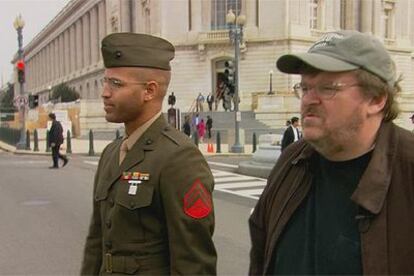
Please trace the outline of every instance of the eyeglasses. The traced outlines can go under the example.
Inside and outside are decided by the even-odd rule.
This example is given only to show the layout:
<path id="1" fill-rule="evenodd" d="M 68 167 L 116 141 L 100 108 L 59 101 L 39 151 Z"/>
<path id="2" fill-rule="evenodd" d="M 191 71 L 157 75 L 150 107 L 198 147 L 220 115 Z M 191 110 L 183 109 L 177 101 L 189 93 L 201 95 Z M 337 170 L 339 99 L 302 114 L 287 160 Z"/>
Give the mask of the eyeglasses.
<path id="1" fill-rule="evenodd" d="M 145 85 L 149 82 L 127 82 L 114 78 L 103 77 L 102 82 L 103 84 L 108 86 L 111 91 L 115 91 L 120 89 L 128 85 Z"/>
<path id="2" fill-rule="evenodd" d="M 351 84 L 337 83 L 333 82 L 335 83 L 330 83 L 317 85 L 313 86 L 307 86 L 306 84 L 300 83 L 295 84 L 293 87 L 295 93 L 298 98 L 301 99 L 306 95 L 313 89 L 317 96 L 321 98 L 321 99 L 328 100 L 333 98 L 336 94 L 337 93 L 351 87 L 359 86 L 361 85 L 357 83 Z"/>

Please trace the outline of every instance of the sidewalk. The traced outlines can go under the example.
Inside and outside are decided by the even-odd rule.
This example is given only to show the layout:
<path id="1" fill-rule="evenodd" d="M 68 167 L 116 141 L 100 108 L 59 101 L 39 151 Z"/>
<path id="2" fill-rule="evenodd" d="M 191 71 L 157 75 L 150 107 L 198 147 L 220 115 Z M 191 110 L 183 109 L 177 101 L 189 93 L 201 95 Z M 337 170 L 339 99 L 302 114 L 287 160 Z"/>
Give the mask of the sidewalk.
<path id="1" fill-rule="evenodd" d="M 208 152 L 208 143 L 200 143 L 199 146 L 200 151 L 206 156 L 213 156 L 217 155 L 224 156 L 229 155 L 233 156 L 242 155 L 252 155 L 252 145 L 244 145 L 244 153 L 229 153 L 229 144 L 221 144 L 221 153 L 216 153 L 216 144 L 212 144 L 213 146 L 213 152 Z M 17 154 L 40 155 L 50 155 L 51 153 L 46 151 L 46 142 L 43 140 L 39 140 L 39 151 L 33 151 L 33 141 L 31 144 L 31 150 L 17 150 L 15 146 L 10 145 L 4 142 L 0 141 L 0 149 L 6 151 L 11 152 Z M 72 154 L 87 155 L 89 154 L 89 140 L 85 139 L 80 139 L 72 138 L 71 141 Z M 110 140 L 95 140 L 93 145 L 95 156 L 99 156 L 102 152 L 105 147 L 112 141 Z M 61 150 L 62 152 L 66 153 L 66 142 L 62 145 Z"/>

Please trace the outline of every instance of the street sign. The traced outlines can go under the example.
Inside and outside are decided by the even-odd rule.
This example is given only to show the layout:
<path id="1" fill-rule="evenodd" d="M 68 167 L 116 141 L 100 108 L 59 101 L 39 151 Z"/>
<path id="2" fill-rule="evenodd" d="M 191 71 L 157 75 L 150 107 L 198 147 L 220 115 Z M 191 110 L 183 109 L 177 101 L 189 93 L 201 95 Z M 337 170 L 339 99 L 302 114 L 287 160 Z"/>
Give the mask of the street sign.
<path id="1" fill-rule="evenodd" d="M 21 107 L 26 106 L 28 104 L 28 100 L 27 96 L 21 95 L 17 95 L 19 96 L 15 96 L 13 102 L 15 106 L 20 108 Z"/>

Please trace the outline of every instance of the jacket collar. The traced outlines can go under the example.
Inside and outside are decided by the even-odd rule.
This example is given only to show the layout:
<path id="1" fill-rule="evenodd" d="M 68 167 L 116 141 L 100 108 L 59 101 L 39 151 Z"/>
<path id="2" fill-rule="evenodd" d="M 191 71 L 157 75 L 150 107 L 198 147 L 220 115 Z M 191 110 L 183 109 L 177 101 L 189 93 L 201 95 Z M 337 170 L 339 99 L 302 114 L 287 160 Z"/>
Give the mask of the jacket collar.
<path id="1" fill-rule="evenodd" d="M 142 135 L 138 140 L 132 147 L 130 151 L 126 154 L 125 158 L 122 163 L 118 166 L 113 166 L 110 174 L 110 178 L 109 185 L 111 185 L 123 174 L 121 173 L 127 171 L 134 166 L 142 162 L 145 158 L 145 154 L 149 151 L 153 151 L 157 146 L 157 142 L 162 133 L 168 126 L 163 116 L 160 116 Z M 112 154 L 112 160 L 116 160 L 116 163 L 119 164 L 119 150 L 122 142 L 120 139 L 115 146 L 117 149 Z"/>
<path id="2" fill-rule="evenodd" d="M 373 214 L 378 214 L 381 210 L 384 204 L 389 187 L 391 182 L 392 168 L 396 155 L 398 144 L 398 133 L 395 129 L 395 125 L 390 122 L 388 123 L 382 123 L 377 135 L 375 147 L 370 161 L 367 168 L 362 176 L 358 185 L 351 198 L 354 202 L 361 206 Z"/>
<path id="3" fill-rule="evenodd" d="M 165 120 L 161 115 L 142 135 L 132 147 L 130 151 L 126 155 L 125 159 L 123 161 L 120 166 L 121 170 L 125 171 L 139 163 L 144 159 L 146 151 L 151 151 L 155 149 L 157 141 L 162 132 L 167 125 Z"/>

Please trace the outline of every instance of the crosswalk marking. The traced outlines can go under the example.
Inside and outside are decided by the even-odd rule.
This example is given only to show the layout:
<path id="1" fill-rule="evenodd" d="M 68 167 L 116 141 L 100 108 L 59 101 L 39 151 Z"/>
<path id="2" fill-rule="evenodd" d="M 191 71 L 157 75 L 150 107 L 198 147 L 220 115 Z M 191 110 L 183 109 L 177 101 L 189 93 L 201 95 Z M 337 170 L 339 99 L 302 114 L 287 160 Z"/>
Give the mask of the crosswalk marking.
<path id="1" fill-rule="evenodd" d="M 238 191 L 241 195 L 247 195 L 252 196 L 256 195 L 257 197 L 258 198 L 261 194 L 263 191 L 263 189 L 250 189 L 246 190 Z"/>
<path id="2" fill-rule="evenodd" d="M 248 176 L 243 175 L 230 172 L 213 169 L 212 171 L 215 182 L 215 190 L 239 196 L 253 199 L 257 200 L 260 196 L 266 184 L 266 179 Z M 98 165 L 98 161 L 82 161 L 85 163 L 93 165 Z"/>
<path id="3" fill-rule="evenodd" d="M 223 189 L 227 189 L 244 188 L 248 188 L 253 186 L 251 185 L 263 186 L 267 183 L 263 183 L 263 181 L 256 181 L 254 182 L 240 182 L 234 183 L 236 182 L 224 184 L 217 184 L 215 186 L 216 190 L 218 188 Z M 217 181 L 215 182 L 217 183 Z"/>
<path id="4" fill-rule="evenodd" d="M 252 178 L 245 177 L 241 175 L 232 176 L 234 175 L 232 175 L 228 177 L 215 177 L 217 176 L 213 174 L 215 178 L 215 182 L 218 183 L 226 182 L 238 181 L 245 180 L 249 180 Z"/>
<path id="5" fill-rule="evenodd" d="M 266 184 L 266 179 L 254 177 L 247 176 L 229 172 L 214 169 L 212 171 L 215 181 L 215 190 L 236 195 L 253 199 L 258 199 L 262 192 Z"/>

